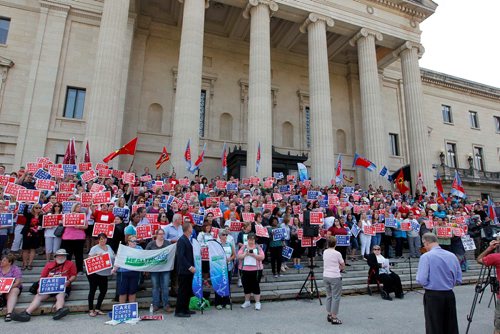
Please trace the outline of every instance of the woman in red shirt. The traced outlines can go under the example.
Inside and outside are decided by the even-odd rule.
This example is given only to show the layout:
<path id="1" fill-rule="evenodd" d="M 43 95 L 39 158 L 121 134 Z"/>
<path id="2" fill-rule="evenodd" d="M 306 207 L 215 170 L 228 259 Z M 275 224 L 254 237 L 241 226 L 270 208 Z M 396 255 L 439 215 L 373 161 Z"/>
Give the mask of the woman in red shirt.
<path id="1" fill-rule="evenodd" d="M 347 235 L 348 233 L 347 231 L 338 218 L 335 218 L 333 226 L 328 229 L 327 235 L 335 236 L 338 235 Z M 341 254 L 345 264 L 346 262 L 346 258 L 347 246 L 336 246 L 336 250 L 341 253 Z"/>
<path id="2" fill-rule="evenodd" d="M 22 270 L 29 269 L 27 270 L 32 270 L 32 265 L 34 258 L 36 254 L 35 251 L 40 245 L 40 237 L 39 232 L 41 229 L 41 205 L 37 203 L 33 205 L 32 209 L 28 213 L 28 204 L 25 205 L 24 212 L 24 216 L 26 219 L 26 223 L 23 228 L 22 232 L 23 238 L 22 251 L 22 257 L 23 263 Z"/>

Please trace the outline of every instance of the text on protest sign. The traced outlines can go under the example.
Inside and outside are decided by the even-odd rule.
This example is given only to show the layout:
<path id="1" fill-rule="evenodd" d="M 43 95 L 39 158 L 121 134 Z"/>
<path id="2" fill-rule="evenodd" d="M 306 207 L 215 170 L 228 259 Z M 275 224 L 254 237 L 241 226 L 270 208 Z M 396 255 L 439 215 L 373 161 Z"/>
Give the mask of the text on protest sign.
<path id="1" fill-rule="evenodd" d="M 268 229 L 266 227 L 259 225 L 255 225 L 256 235 L 260 237 L 269 238 L 269 236 Z"/>
<path id="2" fill-rule="evenodd" d="M 127 208 L 114 207 L 113 210 L 113 215 L 116 216 L 123 218 L 127 218 L 130 210 Z"/>
<path id="3" fill-rule="evenodd" d="M 375 227 L 373 226 L 364 226 L 363 229 L 363 233 L 366 235 L 375 236 L 376 232 L 375 231 Z"/>
<path id="4" fill-rule="evenodd" d="M 207 213 L 212 213 L 215 219 L 216 218 L 221 218 L 223 216 L 220 208 L 209 208 L 205 210 L 205 215 L 209 214 Z"/>
<path id="5" fill-rule="evenodd" d="M 111 201 L 111 192 L 109 191 L 104 192 L 94 193 L 92 201 L 94 205 L 105 204 L 110 203 Z"/>
<path id="6" fill-rule="evenodd" d="M 83 213 L 68 213 L 63 215 L 63 224 L 65 227 L 69 227 L 84 226 L 85 224 L 85 214 Z"/>
<path id="7" fill-rule="evenodd" d="M 35 187 L 39 190 L 42 190 L 55 191 L 56 186 L 56 182 L 54 180 L 38 179 L 37 180 L 35 183 Z"/>
<path id="8" fill-rule="evenodd" d="M 350 246 L 350 236 L 348 235 L 336 235 L 336 241 L 337 241 L 336 245 L 339 246 Z"/>
<path id="9" fill-rule="evenodd" d="M 17 200 L 18 202 L 31 203 L 35 203 L 39 201 L 40 195 L 40 191 L 38 190 L 20 189 L 18 192 L 17 196 Z"/>
<path id="10" fill-rule="evenodd" d="M 123 176 L 123 183 L 128 184 L 135 184 L 136 180 L 135 179 L 135 174 L 133 173 L 124 173 Z"/>
<path id="11" fill-rule="evenodd" d="M 90 162 L 86 162 L 88 163 L 79 163 L 78 166 L 78 170 L 83 173 L 90 170 L 92 167 L 92 163 Z"/>
<path id="12" fill-rule="evenodd" d="M 0 186 L 5 187 L 9 182 L 14 183 L 15 183 L 15 177 L 11 177 L 7 175 L 0 175 Z"/>
<path id="13" fill-rule="evenodd" d="M 19 190 L 25 189 L 26 188 L 22 186 L 14 183 L 8 182 L 4 189 L 4 194 L 7 195 L 13 196 L 17 196 Z"/>
<path id="14" fill-rule="evenodd" d="M 438 238 L 451 238 L 452 236 L 452 228 L 450 227 L 437 227 L 436 230 L 437 234 L 436 232 Z"/>
<path id="15" fill-rule="evenodd" d="M 302 237 L 301 242 L 301 247 L 305 248 L 308 247 L 312 247 L 313 245 L 313 238 L 311 237 Z"/>
<path id="16" fill-rule="evenodd" d="M 43 163 L 40 163 L 28 162 L 26 166 L 26 172 L 29 173 L 33 173 L 33 174 L 39 169 L 43 169 Z"/>
<path id="17" fill-rule="evenodd" d="M 93 193 L 103 192 L 106 189 L 104 185 L 96 183 L 93 183 L 90 189 L 90 192 Z"/>
<path id="18" fill-rule="evenodd" d="M 51 177 L 50 173 L 49 173 L 43 169 L 38 169 L 34 175 L 33 176 L 38 180 L 47 180 L 51 178 Z"/>
<path id="19" fill-rule="evenodd" d="M 61 182 L 59 185 L 59 191 L 62 192 L 72 192 L 75 190 L 76 186 L 76 184 L 72 182 Z"/>
<path id="20" fill-rule="evenodd" d="M 310 224 L 315 225 L 319 225 L 323 224 L 323 212 L 310 212 L 309 216 L 310 220 Z"/>
<path id="21" fill-rule="evenodd" d="M 201 226 L 203 225 L 204 217 L 203 215 L 197 214 L 192 214 L 193 221 L 194 221 L 197 226 Z"/>
<path id="22" fill-rule="evenodd" d="M 81 202 L 75 201 L 63 201 L 62 204 L 62 213 L 71 213 L 71 210 L 72 208 L 75 204 L 79 204 Z"/>
<path id="23" fill-rule="evenodd" d="M 81 175 L 81 178 L 83 182 L 88 183 L 90 181 L 94 180 L 98 177 L 95 171 L 91 169 L 87 171 Z"/>
<path id="24" fill-rule="evenodd" d="M 375 228 L 375 232 L 378 233 L 384 233 L 385 231 L 385 224 L 383 223 L 378 223 L 373 225 Z"/>
<path id="25" fill-rule="evenodd" d="M 50 294 L 61 293 L 65 292 L 66 282 L 66 277 L 51 277 L 47 278 L 40 278 L 39 287 L 39 294 L 41 295 Z"/>
<path id="26" fill-rule="evenodd" d="M 290 259 L 291 259 L 293 252 L 293 248 L 288 246 L 284 246 L 282 252 L 282 257 L 283 257 L 289 260 Z"/>
<path id="27" fill-rule="evenodd" d="M 273 241 L 277 241 L 284 240 L 285 235 L 286 231 L 285 228 L 277 228 L 272 230 L 273 237 Z"/>
<path id="28" fill-rule="evenodd" d="M 412 229 L 411 222 L 401 222 L 401 225 L 400 230 L 403 231 L 411 231 Z"/>
<path id="29" fill-rule="evenodd" d="M 114 170 L 106 169 L 99 169 L 98 172 L 98 177 L 101 178 L 111 178 L 113 171 Z"/>
<path id="30" fill-rule="evenodd" d="M 136 229 L 136 233 L 137 239 L 142 240 L 147 239 L 151 239 L 152 237 L 152 226 L 149 224 L 145 225 L 137 226 Z"/>
<path id="31" fill-rule="evenodd" d="M 127 320 L 133 319 L 137 319 L 139 318 L 138 309 L 138 303 L 126 303 L 124 304 L 117 304 L 113 305 L 112 314 L 112 320 L 119 322 L 123 322 Z"/>
<path id="32" fill-rule="evenodd" d="M 12 227 L 14 222 L 13 217 L 13 213 L 1 213 L 0 216 L 0 227 Z"/>
<path id="33" fill-rule="evenodd" d="M 44 215 L 43 217 L 42 224 L 42 228 L 53 228 L 59 226 L 63 221 L 63 215 L 61 214 L 53 214 L 49 215 Z"/>
<path id="34" fill-rule="evenodd" d="M 465 234 L 467 235 L 463 235 L 461 238 L 462 243 L 465 250 L 465 251 L 469 251 L 477 249 L 476 248 L 474 241 L 470 236 L 471 235 Z"/>
<path id="35" fill-rule="evenodd" d="M 95 168 L 97 171 L 103 169 L 109 169 L 109 166 L 107 164 L 103 163 L 97 163 Z"/>
<path id="36" fill-rule="evenodd" d="M 15 281 L 15 278 L 0 278 L 0 294 L 5 294 L 9 293 Z"/>
<path id="37" fill-rule="evenodd" d="M 100 233 L 102 233 L 106 234 L 107 238 L 112 238 L 114 234 L 115 226 L 114 224 L 100 223 L 95 223 L 93 226 L 93 230 L 92 235 L 93 237 L 97 237 Z"/>
<path id="38" fill-rule="evenodd" d="M 244 212 L 243 214 L 242 212 L 242 218 L 244 222 L 254 222 L 255 220 L 255 214 L 253 213 L 248 213 Z"/>
<path id="39" fill-rule="evenodd" d="M 84 260 L 84 262 L 88 276 L 89 275 L 108 269 L 112 268 L 112 264 L 109 253 L 105 253 L 100 255 L 90 257 Z"/>
<path id="40" fill-rule="evenodd" d="M 243 226 L 244 223 L 239 221 L 232 221 L 230 222 L 229 231 L 234 232 L 240 232 L 242 230 Z"/>

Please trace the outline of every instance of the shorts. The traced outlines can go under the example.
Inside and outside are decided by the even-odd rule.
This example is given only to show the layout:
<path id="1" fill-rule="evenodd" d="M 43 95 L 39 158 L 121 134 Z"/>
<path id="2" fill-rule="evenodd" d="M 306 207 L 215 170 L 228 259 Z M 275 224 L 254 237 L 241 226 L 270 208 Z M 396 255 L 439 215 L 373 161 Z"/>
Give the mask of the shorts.
<path id="1" fill-rule="evenodd" d="M 40 238 L 38 234 L 37 234 L 34 236 L 29 237 L 23 236 L 23 239 L 22 250 L 30 250 L 39 248 L 40 244 Z"/>
<path id="2" fill-rule="evenodd" d="M 495 331 L 500 331 L 500 302 L 497 302 L 496 309 L 495 307 L 494 319 L 494 323 Z"/>
<path id="3" fill-rule="evenodd" d="M 71 293 L 71 288 L 72 290 L 71 286 L 65 288 L 65 299 L 68 299 L 70 297 Z M 55 294 L 50 294 L 50 297 L 55 297 L 59 294 L 57 293 L 53 293 Z"/>
<path id="4" fill-rule="evenodd" d="M 139 272 L 129 271 L 125 271 L 127 272 L 121 272 L 121 280 L 119 290 L 119 295 L 134 295 L 138 291 L 139 279 L 140 277 Z"/>

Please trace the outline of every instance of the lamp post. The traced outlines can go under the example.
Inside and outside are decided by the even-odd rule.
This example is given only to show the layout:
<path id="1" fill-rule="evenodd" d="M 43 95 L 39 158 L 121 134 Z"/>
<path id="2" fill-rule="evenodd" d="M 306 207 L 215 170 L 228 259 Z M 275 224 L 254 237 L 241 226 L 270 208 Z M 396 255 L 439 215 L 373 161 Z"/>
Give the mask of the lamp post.
<path id="1" fill-rule="evenodd" d="M 473 157 L 472 153 L 469 153 L 468 156 L 467 160 L 469 164 L 469 168 L 471 172 L 471 174 L 472 174 L 474 167 L 473 163 L 474 163 Z"/>
<path id="2" fill-rule="evenodd" d="M 444 166 L 445 162 L 445 155 L 443 150 L 441 150 L 439 155 L 440 163 L 441 166 Z"/>

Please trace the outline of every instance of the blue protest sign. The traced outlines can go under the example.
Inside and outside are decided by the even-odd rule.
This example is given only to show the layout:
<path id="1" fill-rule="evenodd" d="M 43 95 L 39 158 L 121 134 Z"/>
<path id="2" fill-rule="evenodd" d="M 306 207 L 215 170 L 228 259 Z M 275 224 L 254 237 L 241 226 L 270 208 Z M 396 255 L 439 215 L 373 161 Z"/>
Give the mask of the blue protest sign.
<path id="1" fill-rule="evenodd" d="M 128 217 L 129 213 L 130 210 L 127 208 L 114 207 L 113 210 L 113 215 L 116 216 L 120 217 L 124 219 Z"/>
<path id="2" fill-rule="evenodd" d="M 238 184 L 229 182 L 226 185 L 226 190 L 229 191 L 238 191 Z"/>
<path id="3" fill-rule="evenodd" d="M 63 214 L 67 213 L 71 213 L 71 210 L 74 204 L 78 203 L 80 202 L 74 201 L 63 201 L 62 204 L 62 212 Z"/>
<path id="4" fill-rule="evenodd" d="M 279 241 L 284 239 L 286 231 L 285 228 L 279 228 L 272 230 L 273 237 L 273 241 Z"/>
<path id="5" fill-rule="evenodd" d="M 283 185 L 279 186 L 279 192 L 282 193 L 290 192 L 290 185 Z"/>
<path id="6" fill-rule="evenodd" d="M 282 252 L 282 257 L 286 258 L 287 259 L 291 259 L 293 251 L 293 248 L 292 248 L 288 246 L 284 246 Z"/>
<path id="7" fill-rule="evenodd" d="M 349 227 L 345 227 L 346 231 L 347 231 L 347 235 L 350 236 L 352 235 L 351 230 Z"/>
<path id="8" fill-rule="evenodd" d="M 275 178 L 279 180 L 279 179 L 283 179 L 284 178 L 284 174 L 281 172 L 277 172 L 273 173 L 274 178 Z"/>
<path id="9" fill-rule="evenodd" d="M 415 220 L 414 219 L 411 223 L 411 226 L 414 232 L 419 233 L 420 229 L 420 224 Z"/>
<path id="10" fill-rule="evenodd" d="M 352 187 L 344 187 L 343 189 L 345 194 L 352 194 L 354 192 L 354 188 Z"/>
<path id="11" fill-rule="evenodd" d="M 336 235 L 336 241 L 337 241 L 336 245 L 339 246 L 349 246 L 350 244 L 350 236 L 348 235 Z"/>
<path id="12" fill-rule="evenodd" d="M 46 171 L 40 168 L 36 172 L 33 176 L 37 179 L 43 179 L 47 180 L 51 178 L 51 175 Z"/>
<path id="13" fill-rule="evenodd" d="M 353 224 L 351 228 L 351 232 L 352 236 L 357 237 L 360 231 L 360 229 L 357 225 L 356 223 L 354 224 Z"/>
<path id="14" fill-rule="evenodd" d="M 24 211 L 26 204 L 27 203 L 19 203 L 18 212 L 21 216 Z M 28 207 L 28 211 L 32 211 L 31 210 L 33 206 L 33 204 L 29 204 Z"/>
<path id="15" fill-rule="evenodd" d="M 192 214 L 192 217 L 196 225 L 201 226 L 203 225 L 204 217 L 203 215 L 197 214 Z"/>
<path id="16" fill-rule="evenodd" d="M 379 222 L 383 222 L 385 219 L 385 215 L 383 214 L 379 214 Z"/>
<path id="17" fill-rule="evenodd" d="M 65 292 L 66 284 L 66 277 L 49 277 L 47 278 L 40 278 L 39 287 L 39 293 L 40 295 L 49 294 L 55 294 L 63 292 Z"/>
<path id="18" fill-rule="evenodd" d="M 290 199 L 290 200 L 299 202 L 300 204 L 301 200 L 301 196 L 299 195 L 293 195 L 289 197 Z"/>
<path id="19" fill-rule="evenodd" d="M 320 193 L 317 191 L 308 191 L 307 194 L 307 199 L 310 200 L 316 200 Z"/>
<path id="20" fill-rule="evenodd" d="M 321 208 L 327 208 L 328 206 L 328 200 L 322 200 L 318 202 L 320 203 L 319 204 Z"/>
<path id="21" fill-rule="evenodd" d="M 13 213 L 1 213 L 0 216 L 0 226 L 3 227 L 9 227 L 13 226 Z"/>
<path id="22" fill-rule="evenodd" d="M 135 303 L 131 303 L 117 304 L 113 305 L 112 312 L 112 320 L 118 321 L 119 322 L 123 322 L 127 320 L 140 318 L 139 317 L 138 310 L 138 304 L 136 301 Z"/>
<path id="23" fill-rule="evenodd" d="M 62 167 L 65 176 L 68 175 L 73 175 L 77 174 L 77 166 L 73 164 L 63 164 Z"/>
<path id="24" fill-rule="evenodd" d="M 149 182 L 145 182 L 143 185 L 149 190 L 151 190 L 153 188 L 154 182 L 152 181 L 147 181 Z"/>
<path id="25" fill-rule="evenodd" d="M 385 227 L 396 228 L 397 228 L 397 223 L 394 217 L 395 216 L 391 214 L 390 216 L 385 219 Z"/>

